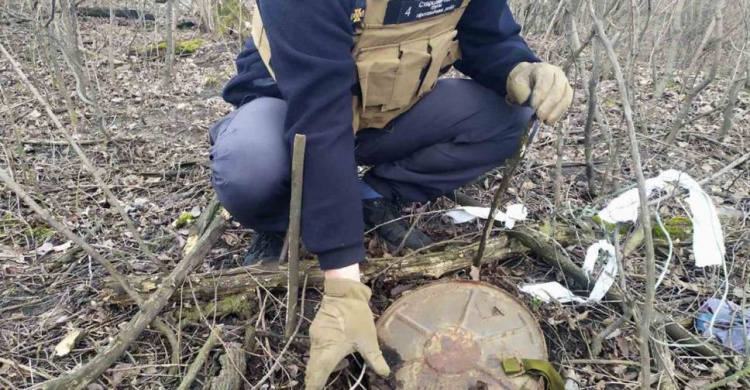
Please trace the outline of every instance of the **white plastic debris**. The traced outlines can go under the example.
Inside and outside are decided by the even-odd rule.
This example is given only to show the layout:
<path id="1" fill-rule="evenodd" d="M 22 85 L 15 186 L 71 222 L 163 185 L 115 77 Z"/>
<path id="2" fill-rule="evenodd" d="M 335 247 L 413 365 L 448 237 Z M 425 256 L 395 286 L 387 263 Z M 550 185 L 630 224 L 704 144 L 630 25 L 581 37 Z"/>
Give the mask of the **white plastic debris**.
<path id="1" fill-rule="evenodd" d="M 487 220 L 490 212 L 490 207 L 483 207 L 461 206 L 446 212 L 446 215 L 450 217 L 456 224 L 464 223 L 472 221 L 478 218 Z M 495 220 L 503 222 L 506 228 L 511 229 L 514 227 L 516 222 L 525 220 L 528 214 L 528 210 L 523 204 L 512 204 L 507 207 L 506 213 L 498 210 L 495 213 Z"/>
<path id="2" fill-rule="evenodd" d="M 587 300 L 577 296 L 568 289 L 557 282 L 546 282 L 548 283 L 530 284 L 526 284 L 519 287 L 521 291 L 531 295 L 542 301 L 547 302 L 556 301 L 562 303 L 576 302 L 583 303 Z"/>
<path id="3" fill-rule="evenodd" d="M 590 301 L 598 302 L 604 297 L 614 283 L 617 272 L 617 264 L 615 250 L 614 246 L 605 240 L 601 240 L 590 246 L 587 250 L 586 257 L 582 268 L 588 277 L 593 274 L 595 265 L 600 257 L 600 253 L 603 253 L 606 261 L 598 278 L 589 296 Z"/>
<path id="4" fill-rule="evenodd" d="M 587 276 L 592 276 L 598 259 L 603 258 L 605 263 L 599 276 L 589 296 L 585 297 L 575 296 L 570 290 L 556 282 L 552 282 L 536 284 L 529 284 L 520 286 L 520 290 L 546 302 L 555 301 L 562 303 L 575 302 L 579 303 L 598 302 L 604 297 L 614 283 L 617 275 L 617 265 L 614 246 L 605 240 L 601 240 L 590 246 L 587 251 L 583 269 Z"/>
<path id="5" fill-rule="evenodd" d="M 663 172 L 657 177 L 646 180 L 646 192 L 649 197 L 655 189 L 663 190 L 670 181 L 689 191 L 687 202 L 692 213 L 693 229 L 693 251 L 696 261 L 696 266 L 703 267 L 710 265 L 719 265 L 723 263 L 725 254 L 724 237 L 716 209 L 709 195 L 703 191 L 697 181 L 685 173 L 675 170 L 668 170 Z M 635 222 L 638 217 L 639 198 L 637 187 L 625 192 L 610 202 L 598 215 L 604 221 L 611 223 L 631 221 Z"/>

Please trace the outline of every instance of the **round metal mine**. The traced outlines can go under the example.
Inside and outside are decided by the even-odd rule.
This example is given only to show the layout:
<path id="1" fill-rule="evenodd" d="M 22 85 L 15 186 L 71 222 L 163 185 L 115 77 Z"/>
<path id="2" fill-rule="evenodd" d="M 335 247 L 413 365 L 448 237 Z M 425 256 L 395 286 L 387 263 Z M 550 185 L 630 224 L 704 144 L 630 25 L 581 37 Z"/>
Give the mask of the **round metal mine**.
<path id="1" fill-rule="evenodd" d="M 538 381 L 527 375 L 507 376 L 502 368 L 501 361 L 507 357 L 538 359 L 548 359 L 543 335 L 537 322 L 525 307 L 512 296 L 499 288 L 484 283 L 461 281 L 431 283 L 404 296 L 388 308 L 377 323 L 378 334 L 385 357 L 395 374 L 395 378 L 401 389 L 537 389 Z"/>

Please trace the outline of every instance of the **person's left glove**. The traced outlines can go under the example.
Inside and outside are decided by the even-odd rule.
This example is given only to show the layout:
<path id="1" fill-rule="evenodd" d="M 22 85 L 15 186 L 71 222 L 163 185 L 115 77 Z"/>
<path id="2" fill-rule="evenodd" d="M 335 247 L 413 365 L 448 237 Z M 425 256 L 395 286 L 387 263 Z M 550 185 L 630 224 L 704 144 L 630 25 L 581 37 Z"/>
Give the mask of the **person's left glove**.
<path id="1" fill-rule="evenodd" d="M 563 71 L 559 67 L 546 63 L 534 63 L 522 62 L 512 69 L 506 82 L 507 97 L 511 104 L 529 104 L 536 111 L 536 115 L 547 125 L 553 125 L 572 104 L 573 92 L 568 80 Z"/>
<path id="2" fill-rule="evenodd" d="M 371 291 L 367 286 L 357 281 L 347 279 L 329 278 L 325 280 L 325 293 L 320 308 L 313 321 L 309 330 L 311 346 L 309 359 L 306 370 L 306 389 L 318 390 L 323 389 L 329 376 L 340 361 L 353 352 L 359 352 L 369 366 L 379 375 L 386 376 L 390 375 L 390 370 L 379 348 L 373 315 L 369 306 Z"/>

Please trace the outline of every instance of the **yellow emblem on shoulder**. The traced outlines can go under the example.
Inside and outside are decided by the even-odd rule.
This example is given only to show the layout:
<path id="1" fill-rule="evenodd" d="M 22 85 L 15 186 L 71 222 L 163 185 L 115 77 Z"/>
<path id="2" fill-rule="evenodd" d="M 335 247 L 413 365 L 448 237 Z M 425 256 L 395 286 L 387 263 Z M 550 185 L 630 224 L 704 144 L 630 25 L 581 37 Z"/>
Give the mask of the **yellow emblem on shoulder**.
<path id="1" fill-rule="evenodd" d="M 352 22 L 355 23 L 359 23 L 363 17 L 365 12 L 363 8 L 355 8 L 350 17 Z"/>

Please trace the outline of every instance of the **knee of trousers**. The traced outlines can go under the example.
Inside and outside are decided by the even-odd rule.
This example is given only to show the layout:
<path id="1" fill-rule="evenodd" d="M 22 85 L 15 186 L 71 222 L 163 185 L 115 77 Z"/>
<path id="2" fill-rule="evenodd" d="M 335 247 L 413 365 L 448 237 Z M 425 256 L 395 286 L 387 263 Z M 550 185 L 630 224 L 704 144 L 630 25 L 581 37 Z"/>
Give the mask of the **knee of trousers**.
<path id="1" fill-rule="evenodd" d="M 259 123 L 243 121 L 244 113 L 240 112 L 219 134 L 211 150 L 211 183 L 221 203 L 237 221 L 250 228 L 261 230 L 275 230 L 276 221 L 283 221 L 286 217 L 289 193 L 289 169 L 288 152 L 284 146 L 283 135 L 276 131 L 268 131 L 268 127 L 277 127 L 275 123 Z M 281 230 L 285 228 L 282 223 Z"/>
<path id="2" fill-rule="evenodd" d="M 219 200 L 235 219 L 247 227 L 253 228 L 267 220 L 284 219 L 288 200 L 283 188 L 288 188 L 288 177 L 281 171 L 271 171 L 261 163 L 257 164 L 250 161 L 243 161 L 236 159 L 214 161 L 211 171 L 211 182 Z"/>
<path id="3" fill-rule="evenodd" d="M 531 118 L 534 111 L 530 108 L 509 104 L 504 97 L 475 83 L 465 83 L 465 88 L 470 88 L 473 96 L 472 102 L 478 111 L 461 124 L 468 129 L 457 137 L 456 142 L 480 142 L 488 140 L 503 140 L 508 141 L 519 138 L 522 130 Z"/>

